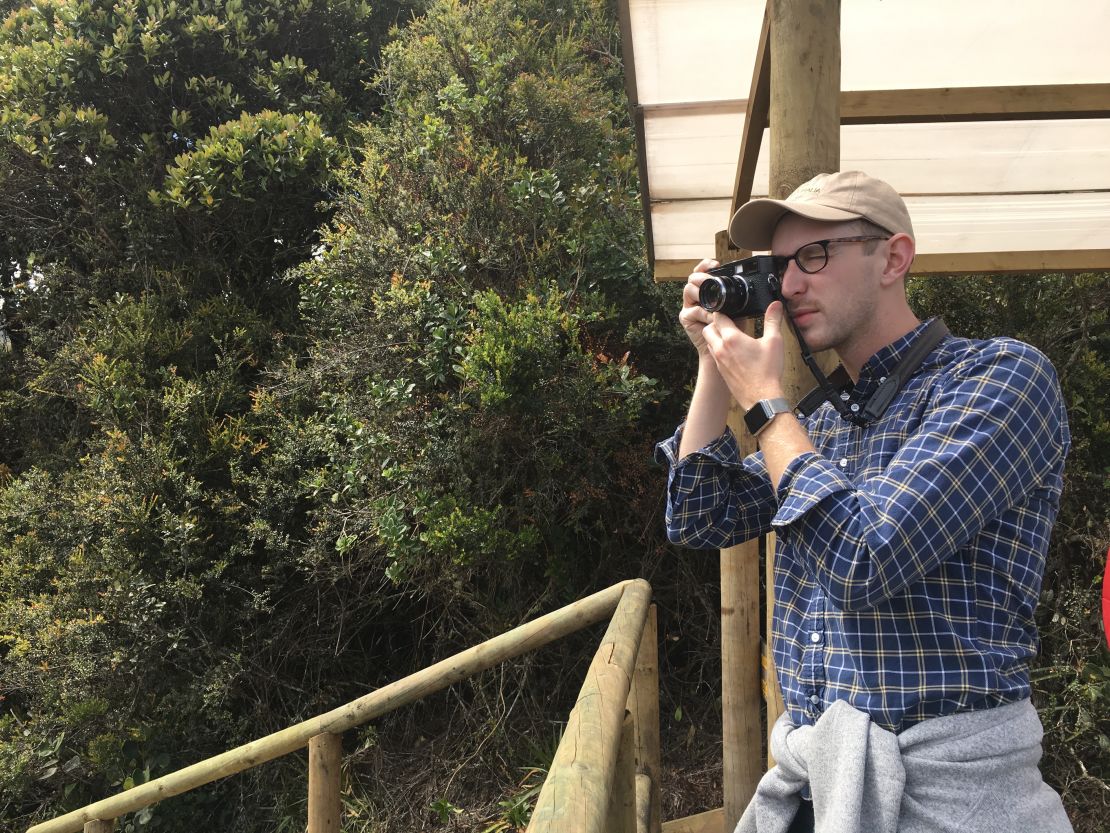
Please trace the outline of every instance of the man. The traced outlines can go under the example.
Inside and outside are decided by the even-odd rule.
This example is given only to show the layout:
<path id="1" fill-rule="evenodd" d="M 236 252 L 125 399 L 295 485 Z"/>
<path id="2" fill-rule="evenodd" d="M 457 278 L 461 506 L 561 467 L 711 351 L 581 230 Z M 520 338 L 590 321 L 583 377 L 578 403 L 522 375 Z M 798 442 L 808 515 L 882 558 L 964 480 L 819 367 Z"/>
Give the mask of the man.
<path id="1" fill-rule="evenodd" d="M 1034 614 L 1069 441 L 1065 411 L 1053 368 L 1035 348 L 1009 339 L 975 341 L 944 335 L 911 367 L 903 362 L 917 343 L 938 331 L 917 318 L 906 301 L 905 280 L 916 250 L 912 223 L 903 200 L 889 185 L 857 171 L 818 175 L 783 201 L 756 199 L 738 210 L 728 229 L 735 244 L 781 257 L 781 298 L 766 310 L 762 338 L 748 337 L 732 320 L 698 305 L 699 288 L 715 261 L 702 261 L 685 286 L 680 320 L 699 354 L 698 376 L 686 423 L 658 451 L 669 466 L 667 520 L 670 540 L 693 547 L 727 547 L 772 530 L 777 534 L 773 651 L 787 711 L 771 739 L 777 765 L 764 779 L 738 830 L 784 830 L 823 829 L 874 831 L 1070 831 L 1061 801 L 1039 776 L 1041 725 L 1030 703 L 1029 664 L 1038 647 Z M 834 349 L 853 384 L 843 406 L 823 405 L 802 423 L 783 400 L 784 313 L 812 350 Z M 753 416 L 761 451 L 742 461 L 726 423 L 731 398 Z M 860 418 L 878 387 L 896 372 L 901 385 L 882 416 L 862 425 Z"/>

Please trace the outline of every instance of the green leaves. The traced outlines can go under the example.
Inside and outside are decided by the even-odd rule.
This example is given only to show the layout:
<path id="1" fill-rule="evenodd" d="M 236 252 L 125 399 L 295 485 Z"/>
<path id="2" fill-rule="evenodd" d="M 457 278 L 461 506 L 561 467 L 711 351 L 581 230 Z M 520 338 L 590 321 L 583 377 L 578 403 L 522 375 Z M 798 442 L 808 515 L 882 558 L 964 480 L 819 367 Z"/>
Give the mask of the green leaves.
<path id="1" fill-rule="evenodd" d="M 0 211 L 21 219 L 9 231 L 17 263 L 33 253 L 42 260 L 110 266 L 131 250 L 171 266 L 202 246 L 225 253 L 260 233 L 254 221 L 237 241 L 179 238 L 173 220 L 154 210 L 148 197 L 160 195 L 172 201 L 194 199 L 207 206 L 258 199 L 257 193 L 244 194 L 241 181 L 203 182 L 198 195 L 182 188 L 166 165 L 180 155 L 220 141 L 208 132 L 227 124 L 226 133 L 247 129 L 238 121 L 245 112 L 266 123 L 268 113 L 305 120 L 305 127 L 289 139 L 308 141 L 304 159 L 276 150 L 263 157 L 271 176 L 280 165 L 288 192 L 307 193 L 295 208 L 303 216 L 289 245 L 298 246 L 323 217 L 314 210 L 342 146 L 335 138 L 349 136 L 355 121 L 368 115 L 377 103 L 365 82 L 388 20 L 410 4 L 395 0 L 372 7 L 355 0 L 308 0 L 293 4 L 278 0 L 250 3 L 197 0 L 191 2 L 119 3 L 43 0 L 14 11 L 0 34 L 0 149 L 13 155 L 12 171 L 0 183 Z M 313 131 L 334 137 L 320 160 L 315 160 L 320 140 Z M 206 258 L 208 267 L 219 273 L 222 265 Z M 270 141 L 283 132 L 274 126 Z"/>
<path id="2" fill-rule="evenodd" d="M 219 194 L 221 200 L 234 199 L 252 202 L 266 192 L 311 190 L 323 184 L 332 165 L 338 164 L 338 146 L 334 139 L 325 135 L 316 116 L 310 113 L 295 115 L 264 111 L 256 115 L 243 114 L 237 121 L 211 128 L 208 137 L 198 141 L 194 150 L 179 156 L 169 168 L 163 196 L 155 200 L 183 208 L 199 205 L 213 207 Z"/>

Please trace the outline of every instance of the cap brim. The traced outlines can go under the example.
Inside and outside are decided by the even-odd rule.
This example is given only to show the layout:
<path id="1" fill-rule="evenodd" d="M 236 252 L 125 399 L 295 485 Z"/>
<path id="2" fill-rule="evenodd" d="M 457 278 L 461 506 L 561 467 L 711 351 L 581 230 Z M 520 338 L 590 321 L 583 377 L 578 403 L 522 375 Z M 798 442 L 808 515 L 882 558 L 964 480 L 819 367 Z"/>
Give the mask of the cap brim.
<path id="1" fill-rule="evenodd" d="M 814 220 L 828 222 L 839 222 L 859 219 L 863 215 L 843 210 L 810 203 L 760 198 L 749 202 L 736 211 L 729 224 L 728 231 L 733 244 L 751 251 L 769 251 L 772 247 L 773 234 L 779 222 L 788 213 Z"/>

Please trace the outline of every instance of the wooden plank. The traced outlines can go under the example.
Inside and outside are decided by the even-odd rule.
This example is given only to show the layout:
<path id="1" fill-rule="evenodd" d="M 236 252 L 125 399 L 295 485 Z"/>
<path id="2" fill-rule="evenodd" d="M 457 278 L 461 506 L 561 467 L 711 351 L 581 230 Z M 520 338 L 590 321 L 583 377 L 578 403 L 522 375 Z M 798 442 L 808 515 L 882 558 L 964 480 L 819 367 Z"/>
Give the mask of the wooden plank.
<path id="1" fill-rule="evenodd" d="M 720 808 L 699 814 L 663 823 L 663 833 L 725 833 L 724 808 Z"/>
<path id="2" fill-rule="evenodd" d="M 1110 118 L 1110 84 L 1100 84 L 967 87 L 891 90 L 845 91 L 840 93 L 841 124 L 875 124 L 971 121 L 1038 120 L 1088 118 Z"/>
<path id="3" fill-rule="evenodd" d="M 27 833 L 77 833 L 87 821 L 103 818 L 116 818 L 232 774 L 240 772 L 302 748 L 315 736 L 325 732 L 339 733 L 468 678 L 505 660 L 539 648 L 605 618 L 613 612 L 628 587 L 640 587 L 639 593 L 650 592 L 650 587 L 642 579 L 620 583 L 454 655 L 414 674 L 331 711 L 67 814 L 31 827 Z"/>

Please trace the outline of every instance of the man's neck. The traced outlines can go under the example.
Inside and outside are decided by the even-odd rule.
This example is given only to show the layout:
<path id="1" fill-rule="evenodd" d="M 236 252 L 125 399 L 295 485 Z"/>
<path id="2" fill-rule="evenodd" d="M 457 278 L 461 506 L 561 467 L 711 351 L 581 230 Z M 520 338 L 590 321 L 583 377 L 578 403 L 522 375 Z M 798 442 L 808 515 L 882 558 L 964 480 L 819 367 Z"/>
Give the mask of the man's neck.
<path id="1" fill-rule="evenodd" d="M 887 318 L 878 329 L 860 340 L 836 350 L 841 362 L 854 382 L 858 382 L 862 368 L 871 357 L 884 348 L 892 344 L 914 330 L 921 322 L 907 307 L 903 314 Z"/>

